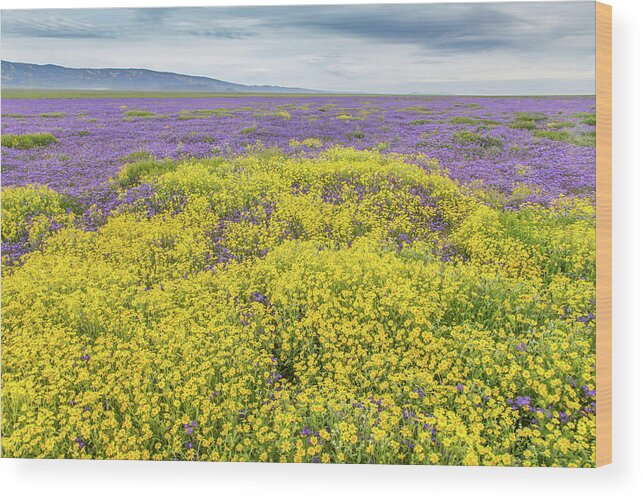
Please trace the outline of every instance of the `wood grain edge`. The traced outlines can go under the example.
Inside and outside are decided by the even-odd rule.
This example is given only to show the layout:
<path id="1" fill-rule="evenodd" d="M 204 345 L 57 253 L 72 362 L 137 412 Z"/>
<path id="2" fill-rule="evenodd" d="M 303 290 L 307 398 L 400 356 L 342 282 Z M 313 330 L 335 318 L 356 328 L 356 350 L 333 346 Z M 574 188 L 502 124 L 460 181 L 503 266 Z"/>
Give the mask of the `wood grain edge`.
<path id="1" fill-rule="evenodd" d="M 597 259 L 596 298 L 597 302 L 596 323 L 596 394 L 596 467 L 612 463 L 612 6 L 596 2 L 596 193 L 597 233 L 596 237 Z"/>

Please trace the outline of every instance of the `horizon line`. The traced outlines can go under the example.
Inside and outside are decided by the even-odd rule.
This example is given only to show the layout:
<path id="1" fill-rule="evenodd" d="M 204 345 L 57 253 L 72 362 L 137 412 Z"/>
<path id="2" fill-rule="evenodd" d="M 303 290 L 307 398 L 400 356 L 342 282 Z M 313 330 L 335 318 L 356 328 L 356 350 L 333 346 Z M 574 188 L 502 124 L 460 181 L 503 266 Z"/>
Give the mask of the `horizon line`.
<path id="1" fill-rule="evenodd" d="M 304 90 L 304 92 L 281 93 L 277 91 L 273 94 L 269 92 L 255 92 L 260 95 L 276 95 L 283 96 L 302 95 L 322 95 L 329 94 L 340 96 L 368 95 L 373 96 L 416 96 L 445 97 L 452 96 L 475 97 L 554 97 L 558 96 L 565 97 L 593 97 L 597 93 L 561 93 L 527 94 L 444 93 L 398 92 L 361 92 L 336 90 L 311 89 L 300 87 L 283 86 L 274 84 L 251 84 L 228 81 L 209 76 L 159 70 L 140 67 L 108 67 L 104 66 L 94 67 L 74 67 L 53 63 L 38 63 L 0 59 L 0 61 L 12 64 L 24 64 L 38 66 L 51 66 L 74 70 L 123 70 L 146 71 L 154 73 L 203 78 L 220 82 L 251 87 L 273 87 L 287 89 Z M 0 88 L 5 88 L 9 90 L 67 92 L 100 92 L 171 93 L 206 94 L 239 95 L 250 95 L 254 92 L 219 92 L 176 90 L 144 90 L 96 89 L 90 88 L 84 89 L 21 87 L 7 87 L 0 83 Z"/>

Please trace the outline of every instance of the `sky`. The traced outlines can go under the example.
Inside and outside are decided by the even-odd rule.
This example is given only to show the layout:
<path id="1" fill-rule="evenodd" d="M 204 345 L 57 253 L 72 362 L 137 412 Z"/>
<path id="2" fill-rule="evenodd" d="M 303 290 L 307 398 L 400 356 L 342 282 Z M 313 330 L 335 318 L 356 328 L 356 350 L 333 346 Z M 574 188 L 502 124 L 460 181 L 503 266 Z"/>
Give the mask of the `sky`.
<path id="1" fill-rule="evenodd" d="M 244 84 L 264 84 L 343 92 L 518 95 L 535 94 L 594 94 L 595 10 L 593 1 L 564 2 L 409 4 L 295 6 L 3 10 L 1 14 L 2 60 L 85 68 L 142 68 L 203 76 Z"/>

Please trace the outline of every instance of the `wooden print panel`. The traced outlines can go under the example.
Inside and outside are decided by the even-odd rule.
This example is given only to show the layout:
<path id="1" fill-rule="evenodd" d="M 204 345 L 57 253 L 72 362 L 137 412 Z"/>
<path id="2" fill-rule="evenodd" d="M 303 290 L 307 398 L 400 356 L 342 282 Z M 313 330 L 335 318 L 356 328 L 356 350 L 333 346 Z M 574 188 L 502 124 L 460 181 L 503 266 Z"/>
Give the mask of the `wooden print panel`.
<path id="1" fill-rule="evenodd" d="M 128 69 L 119 44 L 102 48 L 113 56 L 112 68 L 85 69 L 2 61 L 2 271 L 2 404 L 2 457 L 39 458 L 523 466 L 599 466 L 611 462 L 611 7 L 587 2 L 443 4 L 301 8 L 300 21 L 328 18 L 342 33 L 341 50 L 364 59 L 325 81 L 324 61 L 336 60 L 337 28 L 315 33 L 283 31 L 282 48 L 301 45 L 317 63 L 289 61 L 288 74 L 306 75 L 303 88 L 249 85 L 174 73 Z M 208 20 L 288 19 L 290 7 L 272 7 L 266 19 L 258 11 L 167 9 L 178 23 L 150 46 L 181 48 L 165 62 L 192 60 L 194 72 L 223 54 L 208 39 L 195 36 Z M 419 46 L 439 23 L 444 34 L 433 48 L 459 47 L 437 61 L 450 67 L 454 78 L 438 77 L 432 57 L 409 69 L 418 49 L 406 36 L 414 30 Z M 65 28 L 59 39 L 22 40 L 52 63 L 74 43 L 79 54 L 94 34 Z M 3 38 L 27 17 L 47 33 L 62 13 L 2 11 Z M 248 69 L 267 76 L 280 64 L 264 53 L 254 59 L 240 47 L 231 50 L 242 77 Z M 133 33 L 145 28 L 130 11 L 95 9 L 93 16 Z M 549 59 L 558 67 L 562 58 L 574 63 L 569 78 L 547 78 Z M 506 36 L 522 38 L 525 53 L 506 54 Z M 68 9 L 69 25 L 85 26 L 89 12 Z M 158 55 L 134 50 L 130 56 L 154 66 Z M 275 40 L 272 32 L 252 39 L 258 48 Z M 591 72 L 594 51 L 595 77 L 579 81 L 573 71 Z M 533 52 L 533 33 L 551 41 Z M 365 27 L 363 31 L 352 28 L 358 8 Z M 323 87 L 323 82 L 344 87 L 345 95 Z M 362 51 L 372 39 L 380 41 L 370 55 Z M 580 44 L 585 47 L 583 61 L 572 61 Z M 533 61 L 526 80 L 514 78 Z M 156 21 L 149 19 L 149 33 L 159 32 Z M 374 79 L 370 68 L 385 68 Z"/>

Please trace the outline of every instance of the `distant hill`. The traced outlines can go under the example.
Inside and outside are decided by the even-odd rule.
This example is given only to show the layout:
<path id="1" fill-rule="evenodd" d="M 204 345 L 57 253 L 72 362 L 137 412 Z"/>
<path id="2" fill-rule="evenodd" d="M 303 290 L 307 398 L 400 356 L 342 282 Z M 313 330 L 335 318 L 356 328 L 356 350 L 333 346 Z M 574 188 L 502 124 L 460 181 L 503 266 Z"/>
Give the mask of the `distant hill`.
<path id="1" fill-rule="evenodd" d="M 43 65 L 15 62 L 1 61 L 1 84 L 3 88 L 20 89 L 97 90 L 146 91 L 206 92 L 225 93 L 309 93 L 318 91 L 267 85 L 246 85 L 228 82 L 207 77 L 193 76 L 168 72 L 162 72 L 144 69 L 129 69 L 111 68 L 91 69 L 69 68 L 51 64 Z"/>

